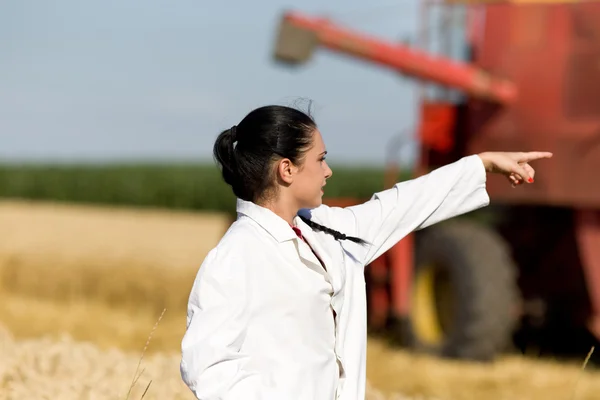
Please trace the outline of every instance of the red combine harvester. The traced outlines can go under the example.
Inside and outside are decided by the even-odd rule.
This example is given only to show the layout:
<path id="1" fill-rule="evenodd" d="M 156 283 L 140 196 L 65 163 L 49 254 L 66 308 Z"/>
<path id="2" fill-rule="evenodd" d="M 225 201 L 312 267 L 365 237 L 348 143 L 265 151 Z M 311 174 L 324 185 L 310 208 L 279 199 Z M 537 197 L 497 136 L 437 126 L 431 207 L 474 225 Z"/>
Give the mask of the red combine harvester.
<path id="1" fill-rule="evenodd" d="M 463 60 L 457 60 L 448 55 L 428 52 L 426 42 L 418 48 L 370 37 L 340 26 L 327 19 L 287 11 L 280 22 L 275 49 L 275 60 L 290 65 L 309 61 L 316 48 L 327 49 L 413 77 L 438 91 L 422 90 L 418 131 L 419 153 L 415 176 L 469 154 L 492 150 L 541 150 L 554 152 L 553 158 L 536 166 L 536 183 L 513 190 L 502 177 L 489 177 L 488 185 L 495 222 L 483 224 L 472 218 L 462 218 L 433 226 L 408 237 L 366 268 L 369 305 L 369 329 L 389 333 L 407 347 L 444 356 L 487 361 L 509 346 L 517 330 L 538 325 L 543 329 L 584 328 L 600 339 L 600 150 L 600 2 L 557 4 L 492 3 L 467 5 L 439 3 L 423 7 L 426 16 L 431 7 L 462 7 L 468 11 Z M 385 187 L 395 183 L 399 172 L 395 162 L 388 163 Z M 344 206 L 361 202 L 367 199 L 326 199 L 327 204 Z M 449 37 L 449 32 L 440 30 L 440 38 Z"/>

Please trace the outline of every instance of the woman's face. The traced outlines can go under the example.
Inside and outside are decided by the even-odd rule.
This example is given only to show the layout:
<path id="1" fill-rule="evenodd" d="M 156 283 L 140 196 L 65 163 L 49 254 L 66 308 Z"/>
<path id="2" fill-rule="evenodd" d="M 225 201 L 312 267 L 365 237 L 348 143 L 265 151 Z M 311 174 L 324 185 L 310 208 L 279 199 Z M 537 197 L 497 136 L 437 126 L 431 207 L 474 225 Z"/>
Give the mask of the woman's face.
<path id="1" fill-rule="evenodd" d="M 302 165 L 300 165 L 296 173 L 290 188 L 296 201 L 300 208 L 314 208 L 322 205 L 322 197 L 324 193 L 323 187 L 324 187 L 328 178 L 332 176 L 332 172 L 325 160 L 326 153 L 327 153 L 321 134 L 318 129 L 313 132 L 311 146 L 304 155 Z"/>

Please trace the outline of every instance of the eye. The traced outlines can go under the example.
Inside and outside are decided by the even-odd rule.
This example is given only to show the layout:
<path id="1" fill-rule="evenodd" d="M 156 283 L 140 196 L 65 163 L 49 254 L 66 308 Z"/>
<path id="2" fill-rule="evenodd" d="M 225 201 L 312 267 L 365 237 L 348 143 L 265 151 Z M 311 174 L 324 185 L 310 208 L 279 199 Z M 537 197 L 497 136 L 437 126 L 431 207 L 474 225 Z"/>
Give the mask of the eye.
<path id="1" fill-rule="evenodd" d="M 325 161 L 326 157 L 327 156 L 323 156 L 320 160 L 321 162 L 324 161 Z"/>

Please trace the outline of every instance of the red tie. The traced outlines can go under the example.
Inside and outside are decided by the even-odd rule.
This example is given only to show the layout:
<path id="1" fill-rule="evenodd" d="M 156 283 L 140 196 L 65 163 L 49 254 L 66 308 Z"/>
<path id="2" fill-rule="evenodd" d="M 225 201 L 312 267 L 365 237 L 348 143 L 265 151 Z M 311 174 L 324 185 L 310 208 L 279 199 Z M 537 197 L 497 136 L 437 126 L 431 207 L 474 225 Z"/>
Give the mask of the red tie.
<path id="1" fill-rule="evenodd" d="M 299 238 L 305 242 L 309 247 L 313 253 L 317 258 L 325 270 L 326 270 L 326 268 L 322 260 L 321 259 L 312 248 L 308 242 L 305 239 L 302 234 L 300 229 L 297 227 L 289 225 L 291 226 L 291 227 Z"/>
<path id="2" fill-rule="evenodd" d="M 298 228 L 294 226 L 290 225 L 291 227 L 299 238 L 305 242 L 309 247 L 321 264 L 325 271 L 327 271 L 327 269 L 321 259 L 312 248 L 309 243 L 305 240 L 299 228 Z M 334 319 L 335 321 L 336 315 L 337 315 L 335 311 L 332 306 L 332 311 Z"/>

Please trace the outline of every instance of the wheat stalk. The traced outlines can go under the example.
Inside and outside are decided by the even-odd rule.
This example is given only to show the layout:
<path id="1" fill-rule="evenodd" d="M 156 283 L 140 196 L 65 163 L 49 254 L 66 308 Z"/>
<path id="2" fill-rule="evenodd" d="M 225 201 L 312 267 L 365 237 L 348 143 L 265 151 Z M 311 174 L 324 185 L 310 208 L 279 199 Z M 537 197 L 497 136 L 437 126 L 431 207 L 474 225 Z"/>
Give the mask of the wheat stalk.
<path id="1" fill-rule="evenodd" d="M 128 400 L 132 390 L 136 383 L 143 373 L 144 370 L 138 374 L 139 369 L 154 332 L 158 326 L 166 311 L 165 307 L 162 312 L 150 333 L 143 349 L 142 354 L 138 362 L 134 376 L 134 377 L 130 386 L 125 400 Z M 142 398 L 144 397 L 152 381 L 151 380 L 143 393 Z"/>
<path id="2" fill-rule="evenodd" d="M 574 388 L 573 391 L 572 399 L 575 400 L 577 392 L 577 388 L 580 380 L 583 375 L 585 368 L 595 348 L 596 347 L 592 346 L 585 359 L 580 372 Z"/>

